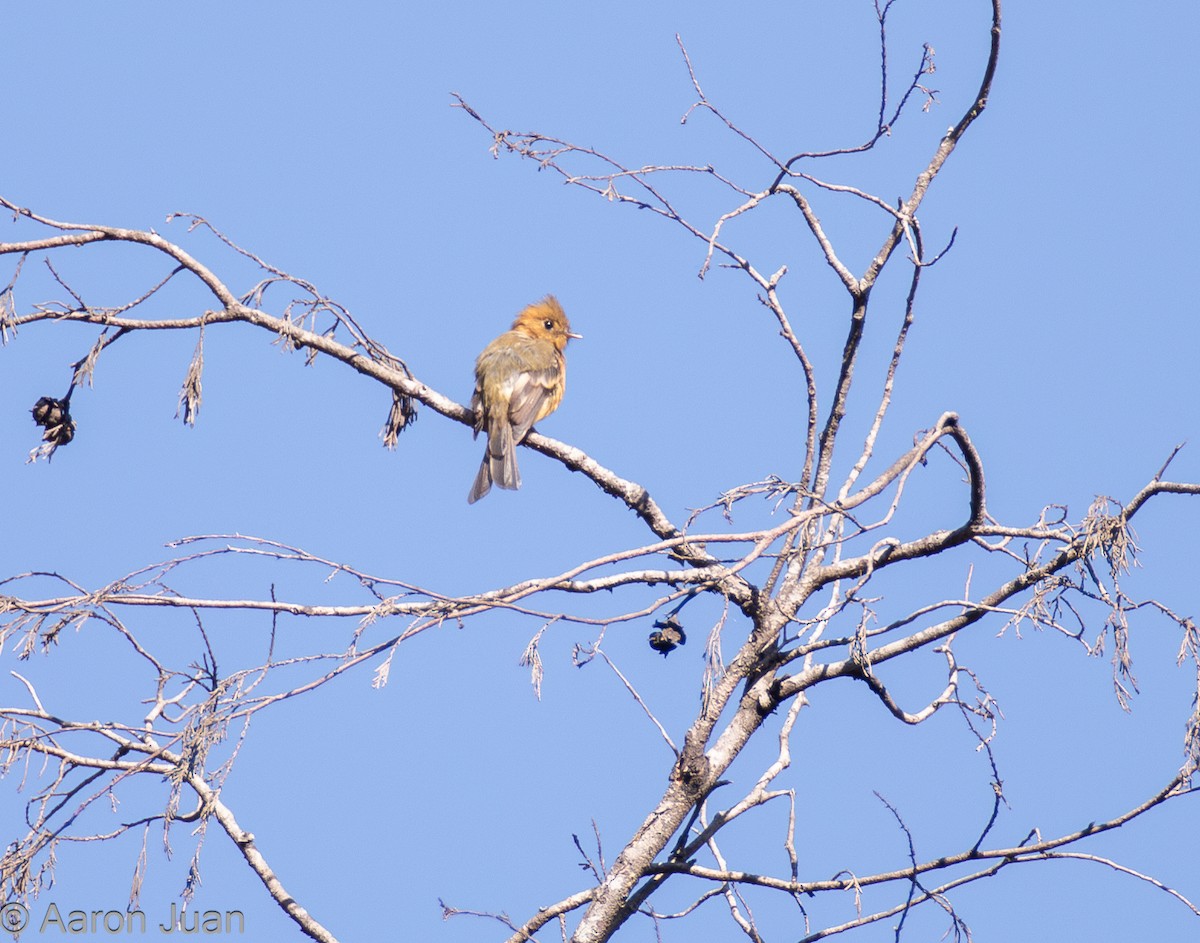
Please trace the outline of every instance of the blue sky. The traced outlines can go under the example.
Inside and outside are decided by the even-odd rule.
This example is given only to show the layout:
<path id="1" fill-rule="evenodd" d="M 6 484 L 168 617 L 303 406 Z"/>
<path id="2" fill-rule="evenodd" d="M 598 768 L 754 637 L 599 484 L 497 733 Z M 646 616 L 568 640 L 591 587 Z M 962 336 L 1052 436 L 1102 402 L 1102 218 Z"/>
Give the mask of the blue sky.
<path id="1" fill-rule="evenodd" d="M 870 3 L 755 3 L 741 15 L 720 3 L 574 7 L 522 1 L 409 9 L 397 4 L 35 4 L 5 10 L 3 196 L 52 218 L 150 229 L 179 240 L 242 291 L 255 279 L 244 263 L 166 214 L 195 212 L 274 265 L 316 283 L 429 385 L 465 404 L 475 355 L 525 303 L 555 291 L 585 339 L 571 346 L 568 396 L 541 428 L 648 488 L 677 520 L 742 481 L 799 475 L 795 366 L 747 281 L 720 269 L 698 280 L 704 247 L 650 215 L 606 203 L 512 158 L 491 159 L 488 134 L 450 101 L 457 91 L 497 127 L 539 131 L 604 150 L 631 164 L 709 161 L 754 188 L 770 179 L 763 161 L 705 114 L 678 121 L 694 98 L 674 37 L 681 34 L 707 94 L 770 149 L 786 153 L 858 142 L 873 122 L 877 47 Z M 957 243 L 928 275 L 880 457 L 895 455 L 945 410 L 958 411 L 987 462 L 991 512 L 1009 524 L 1027 524 L 1046 503 L 1067 504 L 1078 519 L 1097 493 L 1128 499 L 1185 439 L 1171 478 L 1200 481 L 1194 369 L 1200 333 L 1188 282 L 1196 201 L 1192 47 L 1200 16 L 1188 2 L 1100 12 L 1094 4 L 1011 3 L 991 104 L 937 179 L 920 217 L 929 244 Z M 327 361 L 308 368 L 244 325 L 209 331 L 200 422 L 191 430 L 173 417 L 195 336 L 131 337 L 112 347 L 72 403 L 79 436 L 49 463 L 22 464 L 38 440 L 27 410 L 40 395 L 60 395 L 95 332 L 47 324 L 28 326 L 0 352 L 0 480 L 6 485 L 0 576 L 49 568 L 93 588 L 173 553 L 163 544 L 191 534 L 240 533 L 272 538 L 374 573 L 458 594 L 490 588 L 645 540 L 635 520 L 582 478 L 525 449 L 520 456 L 524 490 L 464 503 L 483 447 L 428 409 L 389 454 L 376 437 L 389 408 L 387 392 Z M 443 923 L 437 901 L 522 916 L 584 885 L 570 837 L 599 825 L 611 857 L 659 796 L 669 757 L 657 735 L 604 666 L 572 667 L 575 627 L 548 632 L 541 702 L 516 661 L 540 623 L 501 615 L 422 636 L 400 650 L 387 688 L 372 690 L 369 668 L 257 718 L 224 794 L 292 893 L 343 940 L 390 932 L 421 940 L 493 940 L 500 927 L 466 917 Z M 1178 634 L 1151 615 L 1134 622 L 1133 654 L 1142 692 L 1126 715 L 1112 697 L 1106 662 L 1053 635 L 995 636 L 999 623 L 961 640 L 960 657 L 983 675 L 1005 711 L 996 747 L 1010 803 L 997 827 L 1014 842 L 1035 826 L 1049 833 L 1117 813 L 1177 767 L 1194 678 L 1174 664 Z M 903 730 L 859 688 L 823 688 L 797 729 L 793 770 L 813 877 L 904 862 L 904 841 L 872 789 L 903 809 L 925 858 L 967 843 L 991 807 L 986 768 L 957 720 Z M 1078 861 L 1007 872 L 957 899 L 977 938 L 1185 939 L 1198 919 L 1159 890 Z M 937 50 L 939 106 L 912 113 L 870 159 L 830 164 L 827 174 L 898 197 L 974 93 L 986 51 L 987 3 L 900 1 L 891 27 L 894 74 L 908 75 L 927 41 Z M 778 206 L 729 231 L 766 270 L 790 266 L 783 293 L 824 379 L 836 368 L 846 302 L 795 216 Z M 125 653 L 93 629 L 65 637 L 50 659 L 0 655 L 0 703 L 19 700 L 18 669 L 71 708 L 139 717 Z M 1131 586 L 1193 614 L 1195 502 L 1167 497 L 1137 519 L 1143 566 Z M 1191 836 L 1199 813 L 1191 797 L 1095 847 L 1200 897 Z M 608 648 L 679 736 L 695 710 L 701 644 L 661 660 L 644 647 L 648 627 L 634 622 L 609 637 Z M 263 596 L 271 586 L 329 604 L 363 600 L 351 582 L 231 560 L 198 566 L 177 581 L 192 594 Z M 130 841 L 63 852 L 52 897 L 60 906 L 123 907 L 138 848 Z M 204 850 L 201 906 L 242 909 L 256 938 L 295 933 L 219 833 Z M 97 304 L 120 304 L 162 272 L 135 252 L 108 246 L 63 256 L 61 270 Z M 816 205 L 855 270 L 877 246 L 878 219 L 827 195 Z M 172 861 L 152 850 L 143 906 L 163 913 L 178 892 L 191 850 L 180 828 Z M 241 615 L 209 626 L 232 663 L 265 643 L 264 621 Z M 280 643 L 296 651 L 345 645 L 347 626 L 287 622 Z M 731 845 L 762 870 L 782 868 L 776 832 L 750 830 Z M 916 701 L 941 680 L 932 654 L 893 680 Z M 679 199 L 705 222 L 732 205 L 689 181 Z M 14 776 L 0 782 L 4 841 L 21 830 Z M 941 514 L 934 471 L 916 491 L 919 513 Z M 962 566 L 929 574 L 938 598 L 962 586 Z M 180 286 L 158 310 L 192 315 L 198 295 Z M 161 645 L 195 645 L 187 620 L 167 621 Z M 705 939 L 740 938 L 713 908 Z M 19 303 L 46 301 L 54 290 L 42 280 Z M 900 267 L 878 289 L 896 304 Z M 869 339 L 876 354 L 890 346 L 892 326 Z M 814 914 L 846 920 L 845 901 Z M 652 927 L 628 925 L 629 938 L 652 939 Z M 891 939 L 883 926 L 855 938 Z"/>

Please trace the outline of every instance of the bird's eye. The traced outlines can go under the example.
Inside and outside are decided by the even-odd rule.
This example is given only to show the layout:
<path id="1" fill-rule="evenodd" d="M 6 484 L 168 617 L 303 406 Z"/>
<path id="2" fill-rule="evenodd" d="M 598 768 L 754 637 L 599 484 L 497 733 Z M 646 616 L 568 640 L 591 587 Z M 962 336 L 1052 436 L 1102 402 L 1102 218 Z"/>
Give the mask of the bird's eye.
<path id="1" fill-rule="evenodd" d="M 543 324 L 544 328 L 549 331 L 553 328 L 553 322 L 549 319 L 544 319 Z"/>

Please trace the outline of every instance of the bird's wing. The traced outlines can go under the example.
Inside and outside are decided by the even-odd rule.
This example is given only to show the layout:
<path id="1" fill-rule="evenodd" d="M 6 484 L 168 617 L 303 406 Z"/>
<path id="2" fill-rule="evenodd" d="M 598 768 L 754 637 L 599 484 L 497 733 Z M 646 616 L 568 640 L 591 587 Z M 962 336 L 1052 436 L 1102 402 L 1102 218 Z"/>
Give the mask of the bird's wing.
<path id="1" fill-rule="evenodd" d="M 482 407 L 483 403 L 482 386 L 481 382 L 477 380 L 470 403 L 470 408 L 474 414 L 473 429 L 473 438 L 477 437 L 479 433 L 483 429 L 485 422 L 485 415 Z"/>
<path id="2" fill-rule="evenodd" d="M 490 414 L 507 406 L 503 414 L 512 428 L 513 444 L 521 442 L 533 424 L 553 411 L 561 400 L 564 360 L 551 343 L 529 337 L 519 331 L 511 331 L 493 341 L 480 355 L 476 364 L 476 393 L 471 404 L 476 413 L 476 424 L 480 422 L 480 406 Z M 498 417 L 489 415 L 488 425 Z"/>
<path id="3" fill-rule="evenodd" d="M 556 407 L 555 394 L 559 379 L 560 371 L 557 365 L 551 368 L 521 373 L 516 379 L 510 399 L 509 416 L 513 432 L 513 441 L 517 443 L 521 442 L 535 422 L 542 418 Z"/>

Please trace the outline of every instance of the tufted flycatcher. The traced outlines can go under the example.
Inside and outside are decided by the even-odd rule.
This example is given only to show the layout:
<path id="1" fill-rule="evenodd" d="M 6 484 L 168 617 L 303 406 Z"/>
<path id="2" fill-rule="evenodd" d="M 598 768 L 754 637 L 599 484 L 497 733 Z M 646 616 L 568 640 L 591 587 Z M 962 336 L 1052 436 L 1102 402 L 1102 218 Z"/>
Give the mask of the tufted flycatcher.
<path id="1" fill-rule="evenodd" d="M 475 416 L 474 433 L 486 430 L 487 443 L 484 457 L 467 500 L 473 503 L 488 493 L 494 481 L 500 488 L 516 490 L 521 484 L 514 451 L 535 423 L 552 413 L 560 405 L 565 387 L 566 365 L 563 352 L 569 340 L 582 336 L 571 332 L 569 322 L 560 304 L 552 294 L 524 308 L 515 319 L 510 330 L 493 340 L 478 357 L 475 365 L 476 382 L 471 404 Z"/>

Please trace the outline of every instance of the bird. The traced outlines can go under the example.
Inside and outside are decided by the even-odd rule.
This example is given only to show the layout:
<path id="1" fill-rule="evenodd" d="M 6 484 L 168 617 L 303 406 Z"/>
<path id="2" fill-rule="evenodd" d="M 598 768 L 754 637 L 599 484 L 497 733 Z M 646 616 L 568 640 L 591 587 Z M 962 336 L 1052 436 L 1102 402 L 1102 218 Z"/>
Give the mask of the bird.
<path id="1" fill-rule="evenodd" d="M 523 308 L 513 322 L 511 329 L 488 344 L 477 358 L 475 368 L 476 381 L 471 406 L 474 416 L 474 436 L 485 430 L 487 437 L 485 453 L 468 497 L 470 505 L 488 493 L 493 483 L 504 489 L 517 490 L 521 482 L 514 451 L 534 425 L 560 406 L 565 387 L 566 364 L 563 352 L 570 339 L 581 339 L 581 335 L 574 333 L 559 301 L 551 294 Z"/>

